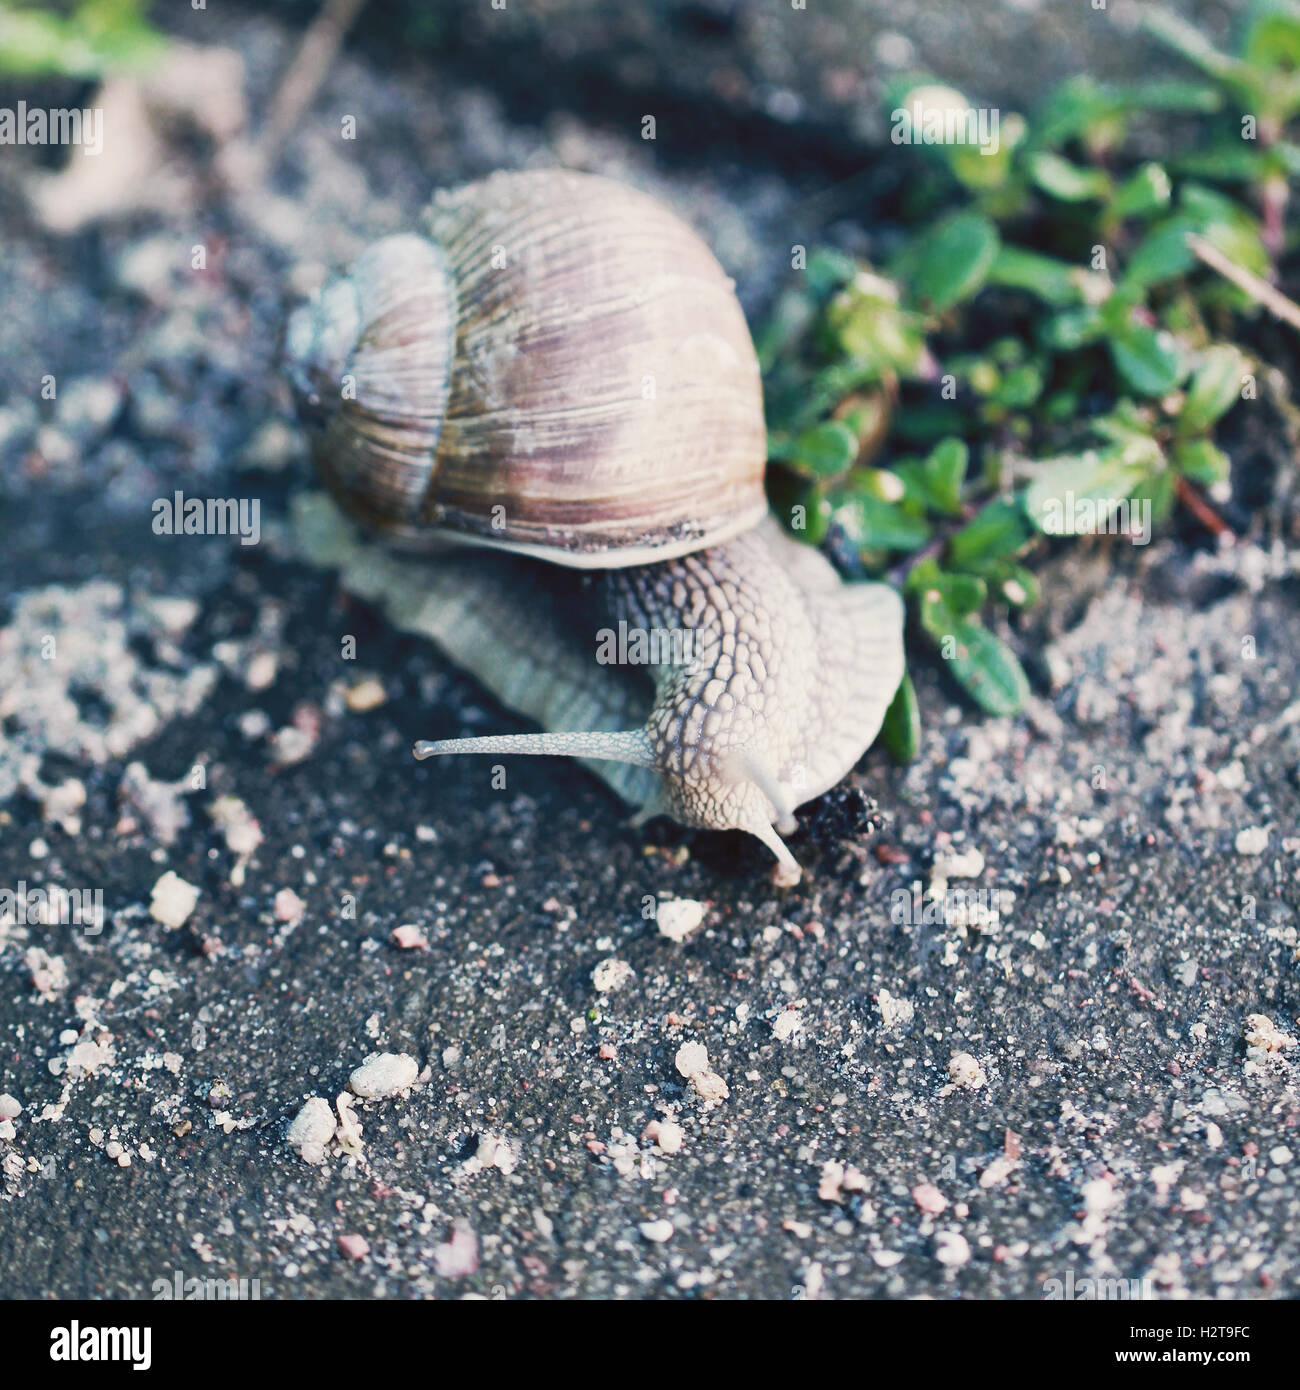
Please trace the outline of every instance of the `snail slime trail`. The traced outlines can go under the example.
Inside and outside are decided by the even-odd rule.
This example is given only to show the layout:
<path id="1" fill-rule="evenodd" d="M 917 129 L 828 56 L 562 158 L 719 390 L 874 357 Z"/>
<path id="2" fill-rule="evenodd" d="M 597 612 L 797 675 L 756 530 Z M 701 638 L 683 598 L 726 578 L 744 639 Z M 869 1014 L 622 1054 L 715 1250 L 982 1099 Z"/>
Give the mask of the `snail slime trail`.
<path id="1" fill-rule="evenodd" d="M 702 239 L 676 215 L 643 193 L 604 178 L 558 170 L 503 174 L 435 195 L 418 232 L 381 239 L 290 317 L 286 365 L 331 503 L 317 493 L 297 498 L 294 517 L 305 554 L 340 570 L 346 587 L 383 607 L 394 624 L 423 634 L 541 732 L 417 742 L 417 759 L 462 752 L 580 757 L 636 812 L 637 823 L 663 813 L 690 827 L 746 830 L 773 852 L 777 883 L 796 884 L 802 870 L 782 839 L 796 829 L 795 809 L 841 781 L 873 741 L 904 672 L 900 597 L 888 584 L 845 584 L 822 554 L 789 538 L 768 508 L 764 490 L 766 435 L 758 361 L 733 286 Z"/>

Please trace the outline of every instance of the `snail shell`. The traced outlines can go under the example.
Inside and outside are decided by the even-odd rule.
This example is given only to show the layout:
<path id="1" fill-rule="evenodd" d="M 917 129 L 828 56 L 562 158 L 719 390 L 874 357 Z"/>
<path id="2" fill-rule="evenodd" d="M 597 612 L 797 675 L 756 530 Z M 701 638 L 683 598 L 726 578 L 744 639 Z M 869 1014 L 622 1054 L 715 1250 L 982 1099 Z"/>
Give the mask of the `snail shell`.
<path id="1" fill-rule="evenodd" d="M 465 538 L 579 567 L 629 566 L 705 548 L 755 525 L 764 513 L 765 438 L 758 362 L 732 285 L 699 235 L 654 199 L 608 179 L 561 171 L 506 173 L 436 196 L 425 217 L 424 236 L 398 235 L 377 242 L 289 322 L 288 349 L 298 394 L 320 430 L 315 453 L 325 481 L 349 513 L 410 543 L 425 545 L 436 535 Z"/>

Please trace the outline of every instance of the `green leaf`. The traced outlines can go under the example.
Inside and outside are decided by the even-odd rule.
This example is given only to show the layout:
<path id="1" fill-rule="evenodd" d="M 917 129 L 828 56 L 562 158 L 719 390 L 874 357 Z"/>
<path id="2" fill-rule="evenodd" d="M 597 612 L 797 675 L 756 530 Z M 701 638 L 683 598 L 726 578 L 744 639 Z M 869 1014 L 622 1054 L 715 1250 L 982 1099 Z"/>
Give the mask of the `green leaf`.
<path id="1" fill-rule="evenodd" d="M 980 576 L 956 573 L 946 573 L 941 576 L 939 589 L 950 612 L 957 618 L 965 618 L 977 612 L 987 600 L 988 592 L 986 581 Z"/>
<path id="2" fill-rule="evenodd" d="M 976 192 L 985 192 L 1003 187 L 1007 182 L 1012 170 L 1014 153 L 1024 134 L 1023 120 L 1013 114 L 1002 121 L 996 149 L 990 145 L 968 144 L 945 146 L 949 167 L 954 177 L 965 187 Z"/>
<path id="3" fill-rule="evenodd" d="M 1076 310 L 1067 310 L 1042 321 L 1039 327 L 1039 334 L 1044 346 L 1057 351 L 1075 351 L 1100 339 L 1105 334 L 1106 324 L 1100 309 L 1089 305 Z"/>
<path id="4" fill-rule="evenodd" d="M 939 313 L 974 296 L 983 285 L 997 256 L 1000 241 L 997 229 L 989 218 L 977 212 L 962 211 L 948 217 L 928 229 L 911 250 L 911 290 L 914 298 Z"/>
<path id="5" fill-rule="evenodd" d="M 789 460 L 797 470 L 816 478 L 834 478 L 845 472 L 855 461 L 858 451 L 858 441 L 852 430 L 841 421 L 826 421 L 799 435 L 790 447 Z"/>
<path id="6" fill-rule="evenodd" d="M 1191 230 L 1198 232 L 1232 260 L 1257 274 L 1266 275 L 1271 272 L 1271 259 L 1260 237 L 1258 219 L 1227 195 L 1199 183 L 1188 183 L 1183 186 L 1180 195 L 1180 210 L 1192 223 Z"/>
<path id="7" fill-rule="evenodd" d="M 1192 376 L 1178 420 L 1179 431 L 1191 434 L 1207 432 L 1241 397 L 1242 379 L 1248 372 L 1249 363 L 1243 354 L 1231 344 L 1214 345 L 1204 352 Z"/>
<path id="8" fill-rule="evenodd" d="M 1219 110 L 1223 104 L 1221 94 L 1213 87 L 1198 81 L 1160 79 L 1119 84 L 1100 84 L 1090 77 L 1082 75 L 1060 84 L 1051 90 L 1035 122 L 1036 139 L 1044 146 L 1056 146 L 1080 136 L 1095 136 L 1088 143 L 1104 146 L 1109 143 L 1128 113 L 1158 110 L 1208 113 Z"/>
<path id="9" fill-rule="evenodd" d="M 973 618 L 960 623 L 955 634 L 959 650 L 950 663 L 953 674 L 981 708 L 995 716 L 1008 716 L 1019 713 L 1030 696 L 1029 682 L 1016 655 L 1002 640 Z"/>
<path id="10" fill-rule="evenodd" d="M 914 687 L 909 674 L 905 673 L 898 689 L 886 713 L 881 730 L 881 738 L 892 759 L 899 764 L 906 764 L 915 758 L 919 748 L 921 728 L 919 707 Z"/>
<path id="11" fill-rule="evenodd" d="M 1031 157 L 1029 164 L 1031 177 L 1040 189 L 1061 201 L 1076 202 L 1105 199 L 1111 192 L 1111 183 L 1108 175 L 1100 169 L 1082 168 L 1051 152 L 1041 151 Z"/>
<path id="12" fill-rule="evenodd" d="M 1113 123 L 1120 109 L 1112 92 L 1085 73 L 1053 87 L 1039 110 L 1034 126 L 1037 140 L 1042 146 L 1056 146 Z"/>
<path id="13" fill-rule="evenodd" d="M 1300 67 L 1300 16 L 1292 5 L 1278 3 L 1262 4 L 1256 3 L 1242 45 L 1242 56 L 1248 64 L 1270 69 L 1292 71 Z"/>
<path id="14" fill-rule="evenodd" d="M 1206 149 L 1178 157 L 1174 166 L 1180 174 L 1192 177 L 1206 178 L 1221 182 L 1241 182 L 1253 180 L 1259 175 L 1265 163 L 1264 151 L 1252 148 L 1237 136 L 1231 137 Z"/>
<path id="15" fill-rule="evenodd" d="M 1172 469 L 1167 469 L 1145 480 L 1143 487 L 1143 494 L 1151 499 L 1152 505 L 1151 521 L 1153 526 L 1165 524 L 1172 512 L 1176 496 L 1176 472 Z"/>
<path id="16" fill-rule="evenodd" d="M 1215 190 L 1200 184 L 1187 183 L 1181 189 L 1179 211 L 1156 225 L 1134 251 L 1124 271 L 1123 287 L 1139 289 L 1158 284 L 1185 274 L 1197 263 L 1185 240 L 1189 232 L 1202 236 L 1232 260 L 1257 274 L 1268 274 L 1271 261 L 1261 239 L 1257 220 L 1236 202 Z"/>
<path id="17" fill-rule="evenodd" d="M 819 485 L 808 482 L 782 466 L 769 468 L 767 476 L 767 492 L 772 509 L 798 539 L 812 545 L 818 545 L 825 539 L 829 526 L 832 508 Z"/>
<path id="18" fill-rule="evenodd" d="M 1172 457 L 1175 469 L 1192 480 L 1207 486 L 1226 479 L 1230 474 L 1230 458 L 1207 438 L 1195 438 L 1181 441 L 1175 444 Z"/>
<path id="19" fill-rule="evenodd" d="M 1037 363 L 1025 363 L 1006 372 L 994 397 L 997 403 L 1012 409 L 1023 409 L 1033 404 L 1041 395 L 1044 384 L 1043 370 Z"/>
<path id="20" fill-rule="evenodd" d="M 925 544 L 931 533 L 925 519 L 912 515 L 898 506 L 867 495 L 851 493 L 838 500 L 833 512 L 833 519 L 855 546 L 873 550 L 914 550 Z"/>
<path id="21" fill-rule="evenodd" d="M 1119 219 L 1135 216 L 1146 216 L 1169 206 L 1172 187 L 1169 175 L 1162 165 L 1152 162 L 1143 166 L 1117 190 L 1107 209 L 1110 215 Z"/>
<path id="22" fill-rule="evenodd" d="M 1193 113 L 1211 113 L 1219 111 L 1223 105 L 1222 95 L 1215 87 L 1200 82 L 1177 79 L 1153 79 L 1124 84 L 1115 84 L 1108 89 L 1125 109 L 1142 112 L 1158 110 Z"/>
<path id="23" fill-rule="evenodd" d="M 929 500 L 933 508 L 949 516 L 960 515 L 962 506 L 961 491 L 969 460 L 969 449 L 963 440 L 950 437 L 939 442 L 922 464 L 922 472 Z"/>
<path id="24" fill-rule="evenodd" d="M 925 344 L 922 324 L 916 315 L 899 307 L 897 303 L 897 287 L 882 277 L 864 273 L 858 276 L 853 285 L 841 291 L 829 306 L 826 319 L 834 344 L 839 350 L 872 369 L 873 380 L 897 373 L 907 377 L 915 376 L 925 358 Z"/>
<path id="25" fill-rule="evenodd" d="M 861 269 L 858 262 L 850 255 L 833 248 L 819 248 L 811 253 L 807 260 L 805 271 L 809 289 L 813 295 L 820 297 L 827 295 L 845 284 L 852 282 Z"/>
<path id="26" fill-rule="evenodd" d="M 981 576 L 944 570 L 933 555 L 927 555 L 913 566 L 906 579 L 905 588 L 908 593 L 920 595 L 923 602 L 943 604 L 953 618 L 961 618 L 977 611 L 987 600 L 987 583 Z"/>
<path id="27" fill-rule="evenodd" d="M 1123 268 L 1125 286 L 1143 288 L 1156 285 L 1183 275 L 1191 270 L 1196 260 L 1187 243 L 1187 233 L 1196 230 L 1195 226 L 1185 217 L 1174 217 L 1152 228 L 1138 245 Z"/>
<path id="28" fill-rule="evenodd" d="M 1032 532 L 1020 505 L 1010 500 L 1000 498 L 987 503 L 971 522 L 952 536 L 948 543 L 947 554 L 950 564 L 962 569 L 974 569 L 991 561 L 1018 553 L 1032 538 Z"/>
<path id="29" fill-rule="evenodd" d="M 1141 395 L 1160 396 L 1174 388 L 1186 373 L 1186 367 L 1180 347 L 1172 334 L 1146 325 L 1130 322 L 1113 332 L 1108 341 L 1112 357 L 1118 370 L 1130 387 Z"/>
<path id="30" fill-rule="evenodd" d="M 1086 521 L 1090 507 L 1096 530 L 1100 530 L 1121 501 L 1129 496 L 1149 471 L 1149 461 L 1135 461 L 1126 457 L 1123 448 L 1114 448 L 1050 460 L 1024 493 L 1023 506 L 1030 521 L 1044 534 L 1056 536 L 1076 534 L 1075 523 L 1082 516 Z"/>
<path id="31" fill-rule="evenodd" d="M 1061 306 L 1079 303 L 1083 296 L 1083 283 L 1087 273 L 1067 262 L 1003 243 L 989 272 L 988 283 L 1029 291 L 1051 305 Z"/>
<path id="32" fill-rule="evenodd" d="M 1022 708 L 1030 693 L 1027 679 L 1016 655 L 975 617 L 955 615 L 938 593 L 932 590 L 921 595 L 921 624 L 936 644 L 955 678 L 982 709 L 996 716 L 1013 715 Z"/>

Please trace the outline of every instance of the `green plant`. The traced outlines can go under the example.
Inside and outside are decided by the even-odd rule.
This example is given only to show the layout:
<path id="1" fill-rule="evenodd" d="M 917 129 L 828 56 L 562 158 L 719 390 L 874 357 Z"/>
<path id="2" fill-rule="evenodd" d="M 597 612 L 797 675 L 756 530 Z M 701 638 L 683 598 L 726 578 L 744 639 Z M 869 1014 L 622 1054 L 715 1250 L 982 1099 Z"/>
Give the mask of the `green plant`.
<path id="1" fill-rule="evenodd" d="M 80 0 L 63 10 L 11 0 L 0 4 L 0 74 L 94 78 L 116 68 L 139 66 L 156 58 L 165 42 L 146 19 L 147 0 Z"/>
<path id="2" fill-rule="evenodd" d="M 921 143 L 915 154 L 930 174 L 907 198 L 903 247 L 883 273 L 833 251 L 814 252 L 797 286 L 783 294 L 758 341 L 767 384 L 772 494 L 798 534 L 816 544 L 833 532 L 851 546 L 866 573 L 896 581 L 907 598 L 915 632 L 941 653 L 958 684 L 986 711 L 1004 715 L 1021 708 L 1030 688 L 1012 647 L 998 633 L 1001 615 L 1037 603 L 1040 590 L 1029 562 L 1049 537 L 1123 529 L 1139 538 L 1182 505 L 1212 530 L 1227 529 L 1201 491 L 1217 492 L 1229 477 L 1229 459 L 1214 438 L 1223 415 L 1255 391 L 1252 355 L 1223 334 L 1242 330 L 1258 307 L 1243 290 L 1204 269 L 1194 249 L 1198 238 L 1239 268 L 1267 278 L 1286 243 L 1280 215 L 1300 151 L 1286 139 L 1288 121 L 1300 113 L 1300 8 L 1289 0 L 1260 0 L 1246 17 L 1237 54 L 1221 55 L 1184 23 L 1156 11 L 1146 25 L 1199 69 L 1200 79 L 1108 85 L 1077 77 L 1052 92 L 1031 119 L 1004 114 L 984 152 L 968 143 Z M 969 111 L 965 95 L 915 76 L 889 94 L 896 114 Z M 1187 143 L 1162 162 L 1130 158 L 1131 130 L 1155 112 Z M 914 692 L 906 679 L 886 722 L 885 741 L 902 759 L 914 752 L 918 727 Z"/>

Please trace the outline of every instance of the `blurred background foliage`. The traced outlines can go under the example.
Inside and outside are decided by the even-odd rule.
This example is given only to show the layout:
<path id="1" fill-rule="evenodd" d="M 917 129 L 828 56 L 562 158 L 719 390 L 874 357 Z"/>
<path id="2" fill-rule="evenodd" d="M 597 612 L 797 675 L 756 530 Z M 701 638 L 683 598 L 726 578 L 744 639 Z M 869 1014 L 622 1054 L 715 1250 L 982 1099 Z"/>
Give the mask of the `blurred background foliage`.
<path id="1" fill-rule="evenodd" d="M 159 59 L 165 50 L 165 40 L 147 20 L 148 0 L 79 0 L 62 8 L 13 0 L 0 2 L 0 74 L 91 79 L 118 68 L 139 66 Z"/>
<path id="2" fill-rule="evenodd" d="M 1001 111 L 996 153 L 957 143 L 914 144 L 918 179 L 904 210 L 911 232 L 884 271 L 832 250 L 814 251 L 758 336 L 766 380 L 774 497 L 799 534 L 814 543 L 840 542 L 867 575 L 893 579 L 907 594 L 914 630 L 943 654 L 951 674 L 977 704 L 995 715 L 1016 712 L 1030 689 L 1020 662 L 993 625 L 1002 614 L 1037 603 L 1040 591 L 1027 562 L 1079 502 L 1089 502 L 1097 531 L 1133 507 L 1160 523 L 1182 506 L 1211 534 L 1231 534 L 1213 505 L 1230 497 L 1231 463 L 1215 436 L 1234 405 L 1259 395 L 1258 362 L 1246 345 L 1269 283 L 1296 240 L 1285 216 L 1300 154 L 1289 127 L 1300 109 L 1300 9 L 1288 0 L 1256 0 L 1243 21 L 1235 51 L 1220 52 L 1182 20 L 1157 8 L 1143 20 L 1188 76 L 1114 86 L 1083 75 L 1060 85 L 1027 117 Z M 895 110 L 965 112 L 973 103 L 927 73 L 897 83 L 888 99 Z M 1130 152 L 1132 120 L 1155 111 L 1181 118 L 1182 141 L 1157 162 Z M 915 699 L 905 681 L 886 729 L 892 752 L 907 759 L 916 748 Z M 1196 248 L 1236 272 L 1245 288 L 1205 265 Z"/>

